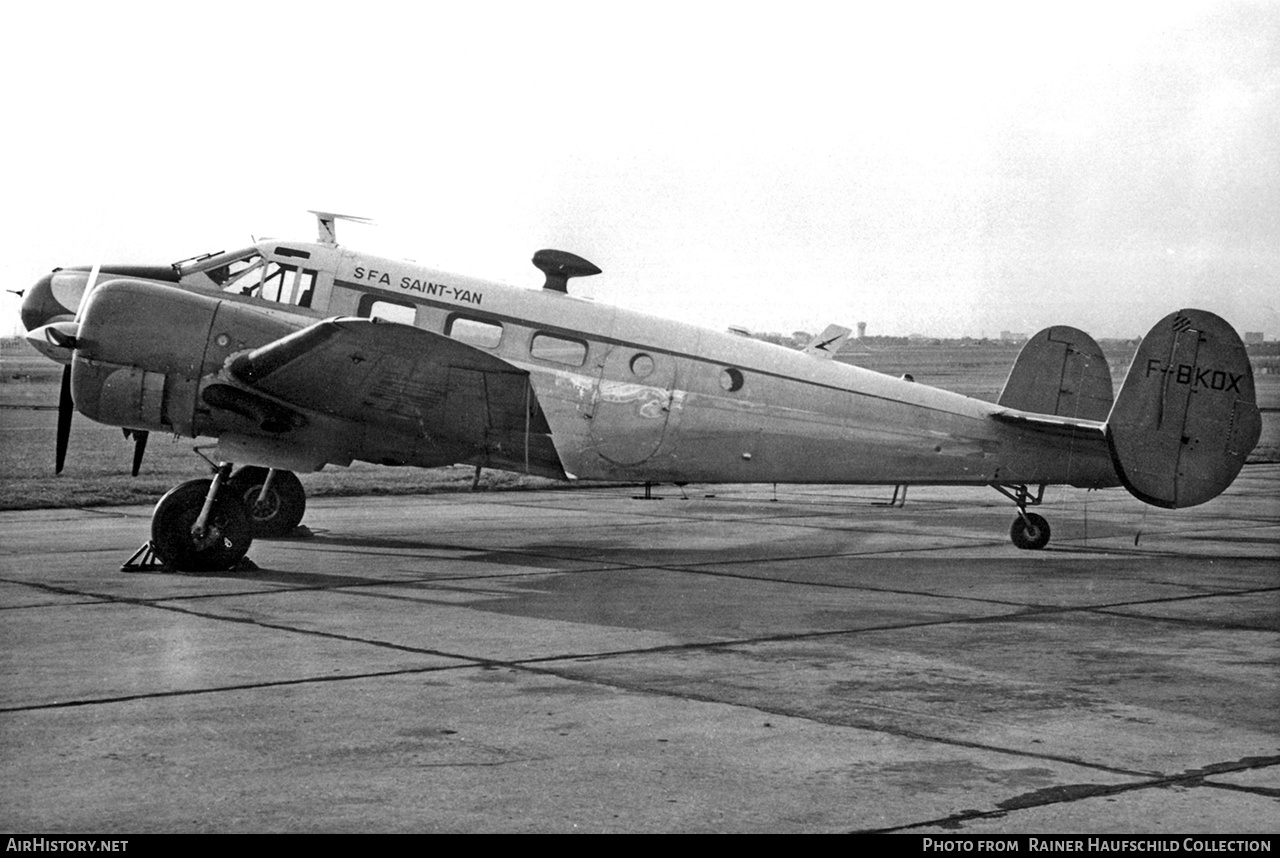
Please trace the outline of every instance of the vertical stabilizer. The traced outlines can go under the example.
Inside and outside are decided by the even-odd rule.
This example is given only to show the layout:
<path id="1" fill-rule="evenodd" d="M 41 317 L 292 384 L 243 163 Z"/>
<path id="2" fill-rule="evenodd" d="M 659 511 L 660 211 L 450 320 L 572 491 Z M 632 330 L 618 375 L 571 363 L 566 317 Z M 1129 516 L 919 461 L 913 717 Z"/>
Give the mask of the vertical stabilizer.
<path id="1" fill-rule="evenodd" d="M 1108 420 L 1108 438 L 1117 475 L 1132 494 L 1150 504 L 1170 509 L 1201 504 L 1217 496 L 1231 484 L 1261 435 L 1261 418 L 1256 402 L 1252 368 L 1240 337 L 1226 321 L 1205 310 L 1183 309 L 1160 320 L 1141 343 Z"/>
<path id="2" fill-rule="evenodd" d="M 1113 403 L 1112 383 L 1109 366 L 1098 344 L 1085 332 L 1066 326 L 1055 326 L 1039 332 L 1022 347 L 997 403 L 1016 410 L 1103 422 L 1107 418 Z"/>
<path id="3" fill-rule="evenodd" d="M 829 359 L 833 358 L 843 345 L 851 332 L 849 328 L 833 324 L 828 326 L 820 334 L 813 338 L 803 350 L 807 354 L 818 358 Z"/>

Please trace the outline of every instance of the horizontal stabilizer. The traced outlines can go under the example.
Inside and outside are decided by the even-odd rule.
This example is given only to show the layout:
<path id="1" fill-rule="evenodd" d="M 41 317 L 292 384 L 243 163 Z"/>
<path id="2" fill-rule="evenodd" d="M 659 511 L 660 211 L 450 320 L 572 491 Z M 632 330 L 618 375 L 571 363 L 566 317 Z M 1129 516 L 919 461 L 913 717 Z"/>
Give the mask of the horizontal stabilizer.
<path id="1" fill-rule="evenodd" d="M 1106 424 L 1100 421 L 1082 420 L 1010 410 L 991 414 L 994 420 L 1041 434 L 1069 438 L 1085 438 L 1102 442 L 1106 435 Z"/>
<path id="2" fill-rule="evenodd" d="M 1112 458 L 1120 479 L 1133 495 L 1151 504 L 1167 508 L 1179 508 L 1205 503 L 1229 487 L 1260 437 L 1261 421 L 1256 401 L 1252 368 L 1240 336 L 1225 320 L 1205 310 L 1183 309 L 1162 319 L 1140 344 L 1107 423 Z"/>
<path id="3" fill-rule="evenodd" d="M 1113 402 L 1112 384 L 1109 366 L 1098 344 L 1085 332 L 1066 326 L 1055 326 L 1039 332 L 1023 346 L 1000 395 L 998 404 L 1019 411 L 1060 416 L 1089 421 L 1101 421 L 1107 418 Z"/>

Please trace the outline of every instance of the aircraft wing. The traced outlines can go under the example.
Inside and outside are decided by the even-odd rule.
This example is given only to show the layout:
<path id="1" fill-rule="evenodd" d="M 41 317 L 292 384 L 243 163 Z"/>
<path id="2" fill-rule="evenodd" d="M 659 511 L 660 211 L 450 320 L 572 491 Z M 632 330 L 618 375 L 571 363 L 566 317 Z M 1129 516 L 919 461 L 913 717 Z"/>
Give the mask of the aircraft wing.
<path id="1" fill-rule="evenodd" d="M 287 405 L 324 414 L 391 434 L 466 452 L 456 460 L 503 467 L 561 478 L 565 476 L 551 439 L 551 430 L 534 394 L 527 372 L 489 353 L 443 335 L 404 324 L 364 318 L 338 318 L 322 321 L 232 359 L 226 369 L 237 382 Z"/>

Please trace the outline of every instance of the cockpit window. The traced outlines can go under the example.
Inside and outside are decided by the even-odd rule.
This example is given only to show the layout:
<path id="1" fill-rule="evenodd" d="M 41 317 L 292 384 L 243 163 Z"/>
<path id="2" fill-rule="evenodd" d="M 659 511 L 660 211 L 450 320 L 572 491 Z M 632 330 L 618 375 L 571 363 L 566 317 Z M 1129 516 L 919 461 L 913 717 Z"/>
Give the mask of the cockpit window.
<path id="1" fill-rule="evenodd" d="M 260 269 L 250 272 L 236 281 L 240 294 L 253 295 L 270 301 L 309 307 L 314 289 L 317 271 L 269 261 Z M 256 276 L 259 270 L 262 277 Z"/>
<path id="2" fill-rule="evenodd" d="M 310 306 L 316 284 L 317 270 L 268 260 L 253 247 L 239 252 L 215 254 L 176 264 L 182 275 L 202 273 L 215 285 L 225 292 L 304 307 Z M 295 252 L 288 254 L 293 257 L 305 257 L 309 255 Z"/>
<path id="3" fill-rule="evenodd" d="M 260 255 L 255 254 L 249 257 L 235 260 L 204 272 L 217 285 L 225 288 L 237 283 L 242 279 L 263 267 L 264 261 Z M 255 284 L 261 281 L 261 273 L 259 276 L 250 278 Z M 248 290 L 243 293 L 248 295 Z"/>

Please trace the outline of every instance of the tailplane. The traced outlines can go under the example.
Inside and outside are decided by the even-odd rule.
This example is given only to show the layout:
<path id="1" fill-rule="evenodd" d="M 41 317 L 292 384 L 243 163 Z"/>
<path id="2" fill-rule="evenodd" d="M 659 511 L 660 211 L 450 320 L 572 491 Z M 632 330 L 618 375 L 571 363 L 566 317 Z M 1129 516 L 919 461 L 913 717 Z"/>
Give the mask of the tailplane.
<path id="1" fill-rule="evenodd" d="M 1231 484 L 1260 437 L 1261 421 L 1257 405 L 1251 364 L 1239 335 L 1225 320 L 1205 310 L 1183 309 L 1164 318 L 1153 327 L 1137 351 L 1108 419 L 1107 434 L 1113 462 L 1120 480 L 1132 494 L 1148 503 L 1168 509 L 1199 505 L 1217 496 Z"/>

